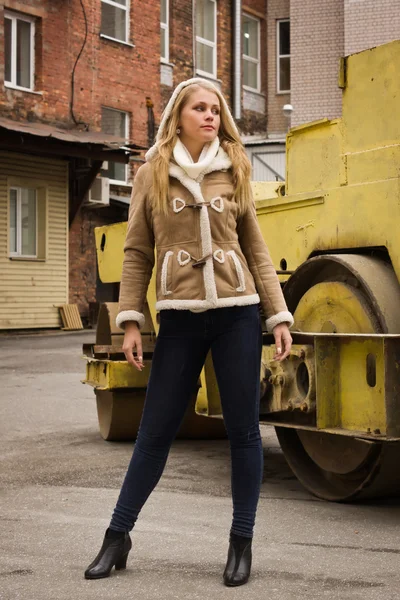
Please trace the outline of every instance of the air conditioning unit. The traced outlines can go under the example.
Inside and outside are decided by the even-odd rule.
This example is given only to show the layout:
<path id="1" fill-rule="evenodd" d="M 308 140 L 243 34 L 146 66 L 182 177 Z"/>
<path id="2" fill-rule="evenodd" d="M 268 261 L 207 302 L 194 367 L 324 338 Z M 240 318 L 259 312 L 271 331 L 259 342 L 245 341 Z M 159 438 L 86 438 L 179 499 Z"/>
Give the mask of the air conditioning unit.
<path id="1" fill-rule="evenodd" d="M 88 193 L 88 204 L 95 205 L 109 206 L 110 200 L 109 196 L 110 194 L 110 187 L 109 178 L 101 177 L 96 177 Z"/>

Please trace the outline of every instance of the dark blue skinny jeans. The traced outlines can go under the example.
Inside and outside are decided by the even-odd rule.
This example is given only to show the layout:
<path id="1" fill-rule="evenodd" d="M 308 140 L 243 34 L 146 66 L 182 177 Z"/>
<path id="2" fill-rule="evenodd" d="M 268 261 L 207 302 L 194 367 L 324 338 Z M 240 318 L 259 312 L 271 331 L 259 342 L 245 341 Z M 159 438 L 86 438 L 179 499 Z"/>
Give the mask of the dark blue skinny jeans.
<path id="1" fill-rule="evenodd" d="M 170 447 L 175 437 L 189 402 L 196 388 L 200 373 L 210 348 L 221 398 L 224 421 L 230 443 L 231 455 L 231 475 L 233 506 L 233 518 L 231 533 L 252 538 L 263 468 L 263 456 L 259 425 L 260 372 L 262 337 L 259 309 L 257 305 L 213 309 L 200 313 L 194 313 L 187 310 L 161 310 L 160 315 L 160 328 L 155 347 L 143 413 L 135 447 L 110 524 L 111 529 L 119 531 L 130 531 L 133 527 L 141 509 L 160 478 L 166 463 Z"/>

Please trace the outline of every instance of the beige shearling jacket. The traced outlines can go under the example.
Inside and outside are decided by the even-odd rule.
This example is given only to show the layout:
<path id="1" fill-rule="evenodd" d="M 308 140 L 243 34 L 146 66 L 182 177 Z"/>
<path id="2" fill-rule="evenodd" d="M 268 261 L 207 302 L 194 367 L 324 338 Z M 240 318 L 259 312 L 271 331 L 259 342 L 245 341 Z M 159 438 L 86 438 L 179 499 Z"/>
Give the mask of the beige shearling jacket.
<path id="1" fill-rule="evenodd" d="M 177 164 L 171 161 L 170 172 L 168 215 L 163 215 L 153 211 L 148 195 L 152 179 L 152 162 L 145 163 L 137 172 L 133 188 L 124 252 L 123 270 L 121 282 L 117 325 L 123 329 L 126 321 L 135 320 L 141 329 L 144 324 L 143 307 L 156 256 L 157 274 L 156 280 L 157 310 L 170 309 L 200 311 L 222 307 L 250 305 L 260 303 L 267 318 L 266 324 L 269 331 L 284 321 L 290 326 L 293 322 L 293 318 L 286 305 L 275 269 L 272 263 L 258 223 L 254 203 L 249 207 L 245 214 L 239 216 L 237 205 L 233 199 L 232 173 L 228 156 L 222 151 L 215 158 L 204 173 L 195 181 Z"/>

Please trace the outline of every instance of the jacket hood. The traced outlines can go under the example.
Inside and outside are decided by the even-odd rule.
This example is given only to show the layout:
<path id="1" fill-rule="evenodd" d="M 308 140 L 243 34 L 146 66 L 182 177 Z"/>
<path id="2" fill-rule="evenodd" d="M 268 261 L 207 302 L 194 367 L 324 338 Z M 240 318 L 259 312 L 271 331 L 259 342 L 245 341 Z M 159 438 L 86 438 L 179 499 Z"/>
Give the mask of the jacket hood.
<path id="1" fill-rule="evenodd" d="M 180 83 L 175 89 L 163 112 L 161 120 L 154 145 L 148 150 L 145 156 L 146 161 L 151 161 L 157 153 L 158 149 L 158 145 L 163 134 L 166 122 L 172 111 L 177 98 L 182 89 L 191 85 L 200 84 L 206 84 L 214 88 L 217 93 L 221 91 L 211 82 L 205 79 L 196 77 L 186 80 Z M 222 102 L 226 111 L 227 116 L 233 127 L 237 132 L 240 137 L 240 134 L 224 97 L 222 97 Z"/>

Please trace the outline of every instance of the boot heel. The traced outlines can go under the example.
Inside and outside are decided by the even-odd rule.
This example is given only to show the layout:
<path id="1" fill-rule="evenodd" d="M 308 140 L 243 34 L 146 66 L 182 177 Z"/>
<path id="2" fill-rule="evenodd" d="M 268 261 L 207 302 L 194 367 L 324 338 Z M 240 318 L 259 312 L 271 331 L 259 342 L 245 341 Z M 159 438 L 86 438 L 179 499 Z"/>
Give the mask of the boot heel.
<path id="1" fill-rule="evenodd" d="M 109 534 L 109 530 L 107 530 L 100 551 L 93 562 L 89 565 L 84 574 L 86 579 L 98 579 L 108 577 L 114 565 L 116 570 L 121 570 L 126 569 L 127 558 L 132 546 L 131 540 L 128 533 L 124 534 L 120 537 L 114 537 Z"/>
<path id="2" fill-rule="evenodd" d="M 223 579 L 226 586 L 239 586 L 247 583 L 250 576 L 252 557 L 252 540 L 241 536 L 231 536 L 226 567 L 224 572 Z"/>
<path id="3" fill-rule="evenodd" d="M 128 556 L 129 552 L 127 553 L 121 557 L 115 565 L 115 570 L 122 570 L 126 569 L 127 561 Z"/>

